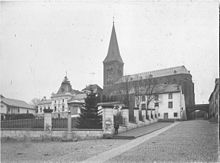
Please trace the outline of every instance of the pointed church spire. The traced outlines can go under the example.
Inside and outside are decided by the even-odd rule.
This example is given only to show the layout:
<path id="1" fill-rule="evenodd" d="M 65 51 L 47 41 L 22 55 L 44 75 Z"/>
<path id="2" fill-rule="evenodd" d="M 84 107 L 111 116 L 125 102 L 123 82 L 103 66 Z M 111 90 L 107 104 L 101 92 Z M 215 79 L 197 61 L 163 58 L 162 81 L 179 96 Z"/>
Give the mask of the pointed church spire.
<path id="1" fill-rule="evenodd" d="M 109 46 L 107 55 L 103 62 L 104 63 L 110 62 L 113 61 L 117 61 L 121 63 L 123 63 L 123 61 L 120 55 L 119 47 L 118 44 L 116 35 L 114 23 L 114 18 L 113 20 L 113 24 L 111 36 Z"/>

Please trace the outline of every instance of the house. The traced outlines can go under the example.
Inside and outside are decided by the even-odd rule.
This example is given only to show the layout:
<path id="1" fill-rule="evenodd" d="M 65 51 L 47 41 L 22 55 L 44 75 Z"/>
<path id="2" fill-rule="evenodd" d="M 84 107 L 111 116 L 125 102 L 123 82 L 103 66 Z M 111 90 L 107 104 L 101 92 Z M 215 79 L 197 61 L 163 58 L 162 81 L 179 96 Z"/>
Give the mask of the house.
<path id="1" fill-rule="evenodd" d="M 219 78 L 215 79 L 215 85 L 214 89 L 209 98 L 209 118 L 212 118 L 218 120 L 219 108 Z"/>
<path id="2" fill-rule="evenodd" d="M 148 93 L 140 95 L 135 96 L 135 107 L 139 108 L 139 110 L 146 109 L 147 111 L 148 116 L 150 116 L 150 114 L 156 115 L 158 119 L 173 119 L 186 120 L 186 115 L 185 100 L 184 95 L 180 86 L 176 84 L 159 84 L 155 86 L 150 94 Z"/>
<path id="3" fill-rule="evenodd" d="M 55 118 L 63 118 L 67 117 L 68 112 L 70 111 L 72 117 L 78 117 L 81 112 L 81 108 L 84 104 L 85 103 L 84 99 L 87 97 L 87 93 L 88 93 L 92 90 L 95 94 L 96 92 L 101 99 L 102 97 L 102 88 L 100 88 L 97 84 L 93 84 L 89 85 L 81 91 L 76 90 L 72 89 L 72 87 L 69 80 L 68 79 L 66 75 L 63 80 L 60 87 L 57 92 L 58 93 L 52 93 L 51 98 L 47 100 L 45 96 L 40 102 L 37 107 L 38 109 L 38 115 L 40 116 L 42 115 L 39 115 L 44 113 L 44 109 L 51 109 L 53 110 L 52 115 Z"/>
<path id="4" fill-rule="evenodd" d="M 8 114 L 22 114 L 26 113 L 35 114 L 36 111 L 33 106 L 28 104 L 24 101 L 16 99 L 13 99 L 7 98 L 2 95 L 0 95 L 0 99 L 1 111 L 1 115 Z"/>
<path id="5" fill-rule="evenodd" d="M 82 97 L 83 99 L 81 99 L 80 100 L 84 100 L 84 99 L 85 98 L 81 96 L 77 96 L 80 94 L 83 94 L 83 92 L 76 90 L 72 89 L 72 87 L 69 80 L 68 80 L 67 76 L 65 76 L 57 92 L 58 93 L 52 93 L 51 98 L 47 100 L 45 96 L 40 102 L 37 107 L 38 109 L 38 114 L 42 114 L 44 113 L 44 109 L 52 109 L 53 111 L 53 117 L 66 117 L 68 113 L 69 109 L 69 105 L 68 103 L 74 99 L 75 99 L 79 100 L 79 98 L 80 97 Z"/>

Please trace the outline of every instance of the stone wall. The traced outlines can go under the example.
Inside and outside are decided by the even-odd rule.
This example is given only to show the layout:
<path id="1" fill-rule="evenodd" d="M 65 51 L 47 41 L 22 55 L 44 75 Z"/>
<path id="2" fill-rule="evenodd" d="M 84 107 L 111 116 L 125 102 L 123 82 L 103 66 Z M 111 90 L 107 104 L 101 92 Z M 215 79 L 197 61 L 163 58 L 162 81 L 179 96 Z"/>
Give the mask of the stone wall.
<path id="1" fill-rule="evenodd" d="M 13 129 L 14 130 L 1 130 L 1 139 L 4 140 L 9 138 L 19 140 L 24 140 L 28 139 L 35 140 L 61 140 L 65 138 L 67 134 L 67 131 L 42 131 L 24 130 L 26 129 L 21 130 L 17 130 Z M 103 130 L 87 129 L 89 130 L 81 129 L 79 130 L 73 130 L 72 132 L 73 138 L 82 139 L 93 139 L 102 138 L 103 136 Z"/>

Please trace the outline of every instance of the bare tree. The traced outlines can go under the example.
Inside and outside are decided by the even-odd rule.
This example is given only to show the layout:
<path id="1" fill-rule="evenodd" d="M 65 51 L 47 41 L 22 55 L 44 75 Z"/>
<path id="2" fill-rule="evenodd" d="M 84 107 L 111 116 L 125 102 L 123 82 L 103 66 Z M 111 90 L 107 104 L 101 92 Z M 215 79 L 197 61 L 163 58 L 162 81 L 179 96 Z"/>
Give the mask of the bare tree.
<path id="1" fill-rule="evenodd" d="M 37 106 L 40 102 L 41 100 L 38 98 L 33 98 L 30 102 L 30 104 L 34 106 L 34 110 L 35 108 L 37 112 Z"/>
<path id="2" fill-rule="evenodd" d="M 138 97 L 138 103 L 139 101 L 139 96 L 142 95 L 146 96 L 146 111 L 148 111 L 150 109 L 149 106 L 151 102 L 155 99 L 155 89 L 157 84 L 156 80 L 152 78 L 152 74 L 151 76 L 150 74 L 148 79 L 142 79 L 142 77 L 139 77 L 139 80 L 135 81 L 134 85 L 135 97 Z M 148 115 L 148 112 L 145 113 Z M 152 111 L 151 109 L 151 113 L 152 115 Z"/>

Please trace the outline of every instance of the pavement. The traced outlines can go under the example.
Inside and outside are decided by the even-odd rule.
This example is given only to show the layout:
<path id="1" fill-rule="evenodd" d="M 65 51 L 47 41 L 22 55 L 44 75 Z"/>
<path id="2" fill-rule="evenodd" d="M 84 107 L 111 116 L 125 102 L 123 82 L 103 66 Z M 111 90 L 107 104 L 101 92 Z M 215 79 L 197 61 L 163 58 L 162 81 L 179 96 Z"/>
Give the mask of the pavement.
<path id="1" fill-rule="evenodd" d="M 172 122 L 156 122 L 158 123 L 153 123 L 148 125 L 137 128 L 121 133 L 117 134 L 119 135 L 114 135 L 113 139 L 134 139 L 141 136 L 152 133 L 153 132 L 163 128 L 172 124 Z"/>
<path id="2" fill-rule="evenodd" d="M 93 162 L 95 163 L 104 162 L 112 158 L 124 153 L 133 148 L 137 146 L 154 137 L 159 135 L 160 134 L 173 127 L 179 124 L 179 122 L 175 122 L 177 123 L 173 123 L 173 124 L 156 131 L 151 133 L 135 139 L 135 140 L 129 142 L 116 148 L 110 150 L 99 154 L 92 157 L 86 160 L 82 161 L 84 163 L 88 163 Z M 121 160 L 118 162 L 122 162 L 125 160 Z"/>
<path id="3" fill-rule="evenodd" d="M 218 146 L 218 123 L 211 123 L 205 120 L 193 120 L 191 121 L 186 121 L 182 122 L 166 131 L 148 140 L 125 152 L 121 153 L 116 156 L 111 158 L 106 161 L 107 163 L 118 162 L 218 162 Z"/>

